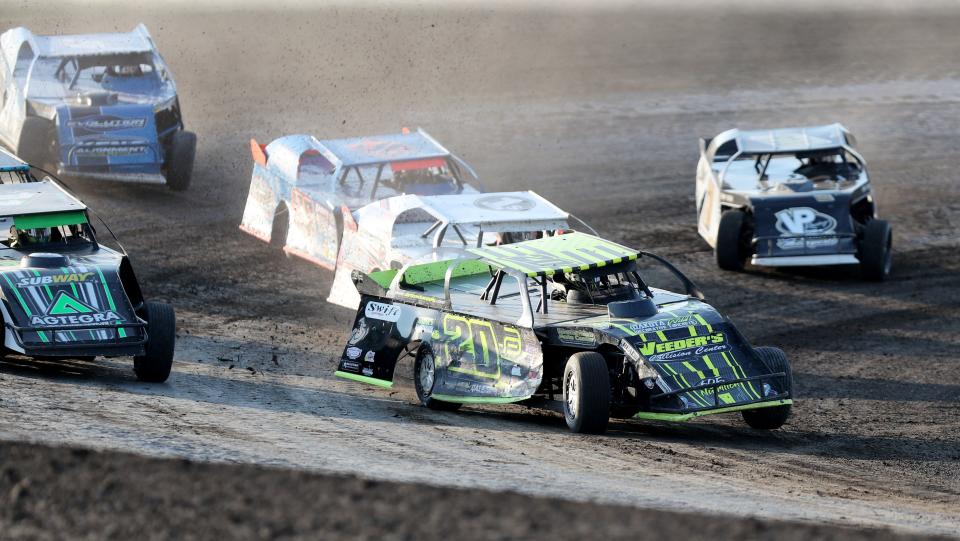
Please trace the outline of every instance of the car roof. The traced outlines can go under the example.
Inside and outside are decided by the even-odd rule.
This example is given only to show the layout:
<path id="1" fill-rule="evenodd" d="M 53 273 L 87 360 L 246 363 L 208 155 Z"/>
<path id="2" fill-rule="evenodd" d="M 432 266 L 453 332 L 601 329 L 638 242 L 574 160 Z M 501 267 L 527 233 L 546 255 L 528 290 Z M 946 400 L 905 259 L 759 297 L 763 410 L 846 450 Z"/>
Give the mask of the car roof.
<path id="1" fill-rule="evenodd" d="M 317 141 L 324 147 L 334 154 L 345 167 L 361 166 L 448 157 L 451 153 L 422 130 L 418 130 L 414 132 Z"/>
<path id="2" fill-rule="evenodd" d="M 37 182 L 0 184 L 0 215 L 5 217 L 71 211 L 81 211 L 87 208 L 83 203 L 52 181 L 48 180 L 44 180 Z"/>
<path id="3" fill-rule="evenodd" d="M 837 123 L 828 125 L 777 129 L 745 130 L 734 129 L 724 132 L 717 136 L 715 146 L 731 140 L 735 140 L 739 151 L 745 154 L 784 153 L 840 148 L 848 145 L 847 130 L 842 124 Z"/>
<path id="4" fill-rule="evenodd" d="M 127 53 L 137 53 L 153 51 L 154 45 L 148 31 L 143 24 L 139 24 L 133 31 L 124 33 L 108 33 L 40 36 L 31 34 L 33 43 L 36 47 L 36 56 L 51 57 L 63 57 L 109 55 Z"/>
<path id="5" fill-rule="evenodd" d="M 521 272 L 531 277 L 583 271 L 637 259 L 639 252 L 616 243 L 586 233 L 574 232 L 567 234 L 554 236 L 506 245 L 466 249 L 470 253 L 492 265 Z"/>
<path id="6" fill-rule="evenodd" d="M 533 191 L 516 191 L 514 192 L 474 193 L 428 196 L 410 194 L 392 197 L 380 202 L 370 203 L 369 207 L 386 205 L 395 209 L 397 214 L 415 209 L 422 209 L 438 220 L 450 225 L 461 224 L 478 226 L 486 232 L 509 231 L 513 232 L 551 230 L 560 229 L 568 227 L 569 214 Z M 362 214 L 365 207 L 357 211 Z"/>
<path id="7" fill-rule="evenodd" d="M 18 158 L 8 151 L 0 147 L 0 172 L 30 171 L 29 165 Z"/>

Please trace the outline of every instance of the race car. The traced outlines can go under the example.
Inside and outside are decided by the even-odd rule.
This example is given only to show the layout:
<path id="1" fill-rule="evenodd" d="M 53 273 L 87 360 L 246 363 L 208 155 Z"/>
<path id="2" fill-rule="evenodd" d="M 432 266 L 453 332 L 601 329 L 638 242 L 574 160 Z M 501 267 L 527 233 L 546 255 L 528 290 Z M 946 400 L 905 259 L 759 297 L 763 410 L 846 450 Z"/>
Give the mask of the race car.
<path id="1" fill-rule="evenodd" d="M 240 229 L 283 250 L 287 254 L 300 257 L 331 270 L 335 267 L 344 228 L 352 211 L 374 201 L 403 194 L 438 195 L 479 192 L 477 188 L 466 181 L 477 179 L 473 169 L 438 143 L 423 130 L 411 131 L 405 129 L 397 134 L 322 141 L 308 135 L 292 135 L 279 138 L 264 146 L 251 139 L 250 146 L 254 162 L 250 189 Z"/>
<path id="2" fill-rule="evenodd" d="M 505 244 L 568 228 L 571 216 L 534 192 L 479 193 L 427 196 L 409 194 L 387 198 L 364 206 L 345 216 L 345 225 L 333 282 L 328 301 L 352 309 L 358 308 L 360 297 L 352 281 L 352 271 L 372 272 L 387 269 L 398 269 L 431 253 L 436 260 L 454 257 L 465 248 L 495 244 Z"/>
<path id="3" fill-rule="evenodd" d="M 856 139 L 843 125 L 833 125 L 771 130 L 728 130 L 711 139 L 701 139 L 696 184 L 696 198 L 699 234 L 714 248 L 718 267 L 727 270 L 741 271 L 748 260 L 752 265 L 774 267 L 834 265 L 859 265 L 863 276 L 871 280 L 883 280 L 890 275 L 892 260 L 892 231 L 889 223 L 879 218 L 864 158 L 856 149 Z"/>
<path id="4" fill-rule="evenodd" d="M 665 259 L 584 233 L 574 232 L 506 245 L 467 248 L 464 258 L 406 265 L 403 269 L 353 274 L 362 301 L 336 371 L 338 377 L 388 388 L 410 379 L 421 403 L 431 409 L 452 410 L 469 403 L 497 404 L 514 403 L 553 407 L 563 412 L 568 427 L 574 432 L 603 433 L 611 416 L 676 421 L 712 414 L 739 412 L 748 425 L 758 429 L 776 429 L 787 421 L 793 401 L 791 368 L 781 349 L 751 346 L 729 319 L 703 301 L 703 295 L 691 281 Z M 651 277 L 675 280 L 683 287 L 683 294 L 649 286 L 646 278 Z"/>
<path id="5" fill-rule="evenodd" d="M 98 242 L 85 205 L 51 180 L 36 181 L 30 174 L 29 166 L 0 149 L 0 232 L 0 313 L 3 319 L 5 352 L 40 358 L 82 358 L 132 356 L 135 375 L 144 382 L 164 382 L 170 374 L 175 346 L 175 315 L 171 305 L 145 301 L 128 257 Z"/>
<path id="6" fill-rule="evenodd" d="M 83 177 L 140 183 L 163 184 L 174 190 L 184 190 L 190 185 L 197 137 L 184 129 L 175 83 L 145 26 L 140 24 L 132 32 L 82 35 L 38 36 L 21 26 L 0 34 L 0 90 L 3 94 L 0 110 L 0 141 L 33 166 L 56 169 L 57 176 Z"/>

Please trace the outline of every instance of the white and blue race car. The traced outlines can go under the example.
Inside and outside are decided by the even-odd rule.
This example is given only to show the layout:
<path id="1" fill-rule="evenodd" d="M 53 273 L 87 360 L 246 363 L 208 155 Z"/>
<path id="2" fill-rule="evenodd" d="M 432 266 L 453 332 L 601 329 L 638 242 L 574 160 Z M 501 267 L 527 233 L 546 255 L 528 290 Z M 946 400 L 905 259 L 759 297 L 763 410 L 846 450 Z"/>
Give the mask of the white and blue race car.
<path id="1" fill-rule="evenodd" d="M 287 254 L 300 257 L 330 270 L 335 268 L 345 225 L 354 223 L 351 212 L 369 203 L 404 194 L 432 196 L 479 193 L 477 187 L 467 182 L 477 177 L 470 166 L 447 150 L 423 130 L 411 131 L 404 129 L 402 133 L 322 141 L 308 135 L 290 135 L 279 138 L 266 145 L 250 140 L 254 163 L 250 189 L 240 229 L 283 250 Z"/>
<path id="2" fill-rule="evenodd" d="M 187 189 L 191 179 L 196 143 L 195 134 L 184 130 L 175 82 L 146 28 L 141 24 L 128 33 L 51 36 L 39 36 L 20 26 L 0 34 L 0 141 L 34 167 L 54 167 L 57 175 L 166 185 L 175 190 Z"/>

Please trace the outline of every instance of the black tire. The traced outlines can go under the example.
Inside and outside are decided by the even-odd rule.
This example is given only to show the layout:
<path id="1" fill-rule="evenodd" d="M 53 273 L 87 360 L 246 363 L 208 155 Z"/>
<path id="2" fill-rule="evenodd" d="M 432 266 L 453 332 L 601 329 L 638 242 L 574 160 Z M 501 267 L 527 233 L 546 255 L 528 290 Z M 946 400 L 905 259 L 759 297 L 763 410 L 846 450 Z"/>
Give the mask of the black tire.
<path id="1" fill-rule="evenodd" d="M 271 229 L 270 245 L 278 250 L 282 250 L 286 245 L 289 228 L 289 210 L 285 203 L 281 203 L 275 211 Z"/>
<path id="2" fill-rule="evenodd" d="M 17 147 L 17 154 L 20 159 L 35 167 L 46 168 L 55 157 L 52 153 L 54 145 L 53 137 L 55 136 L 52 123 L 46 119 L 35 117 L 27 117 L 24 122 Z"/>
<path id="3" fill-rule="evenodd" d="M 576 433 L 601 434 L 606 431 L 610 415 L 610 402 L 611 394 L 608 368 L 604 356 L 595 352 L 580 352 L 571 356 L 565 366 L 563 380 L 563 408 L 565 419 L 570 430 Z"/>
<path id="4" fill-rule="evenodd" d="M 134 356 L 134 370 L 139 380 L 154 383 L 161 383 L 167 380 L 171 371 L 174 353 L 176 336 L 175 331 L 176 324 L 174 311 L 170 304 L 147 302 L 145 306 L 145 319 L 148 324 L 147 330 L 148 338 L 144 356 Z"/>
<path id="5" fill-rule="evenodd" d="M 191 181 L 195 155 L 196 143 L 196 134 L 183 130 L 174 133 L 169 144 L 166 163 L 166 175 L 167 185 L 171 190 L 178 191 L 186 190 L 189 186 Z"/>
<path id="6" fill-rule="evenodd" d="M 859 253 L 861 272 L 866 279 L 874 281 L 883 281 L 890 275 L 892 264 L 892 227 L 884 220 L 874 219 L 867 222 L 860 242 Z"/>
<path id="7" fill-rule="evenodd" d="M 417 396 L 420 402 L 429 409 L 444 411 L 454 411 L 460 408 L 461 403 L 449 402 L 433 399 L 431 396 L 435 382 L 434 357 L 429 347 L 421 347 L 417 355 L 414 370 L 414 383 Z M 427 373 L 431 374 L 427 379 Z"/>
<path id="8" fill-rule="evenodd" d="M 735 271 L 743 270 L 747 255 L 747 249 L 744 240 L 744 230 L 745 214 L 738 210 L 730 210 L 722 213 L 720 220 L 715 250 L 716 261 L 719 267 L 724 270 Z"/>
<path id="9" fill-rule="evenodd" d="M 780 428 L 787 420 L 791 412 L 791 404 L 742 411 L 742 416 L 745 422 L 754 429 L 769 430 Z M 793 383 L 791 366 L 784 352 L 778 348 L 768 347 L 758 347 L 754 349 L 769 370 L 775 373 L 782 372 L 786 373 L 784 384 L 786 391 L 790 393 L 790 397 L 793 398 Z"/>

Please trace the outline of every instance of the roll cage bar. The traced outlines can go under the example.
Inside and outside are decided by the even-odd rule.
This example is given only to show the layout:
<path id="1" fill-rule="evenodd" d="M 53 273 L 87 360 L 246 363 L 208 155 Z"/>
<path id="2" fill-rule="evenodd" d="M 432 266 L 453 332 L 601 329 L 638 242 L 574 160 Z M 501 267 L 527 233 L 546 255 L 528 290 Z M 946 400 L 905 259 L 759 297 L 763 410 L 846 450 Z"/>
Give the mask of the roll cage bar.
<path id="1" fill-rule="evenodd" d="M 797 156 L 811 154 L 812 151 L 802 151 L 794 150 L 790 151 L 768 152 L 745 152 L 738 149 L 726 162 L 719 175 L 714 177 L 718 189 L 722 189 L 725 178 L 731 164 L 741 157 L 747 157 L 756 156 L 756 160 L 754 168 L 757 173 L 757 187 L 764 188 L 763 184 L 765 173 L 770 162 L 775 156 Z M 844 144 L 833 148 L 819 149 L 814 153 L 825 155 L 835 153 L 848 152 L 856 161 L 861 169 L 866 169 L 866 165 L 864 157 L 849 145 Z"/>

